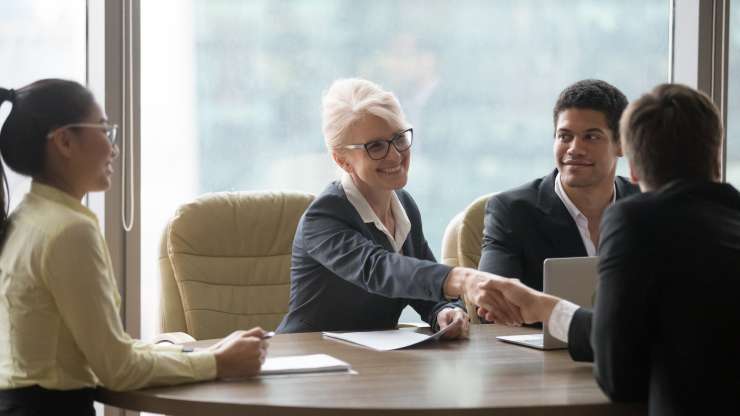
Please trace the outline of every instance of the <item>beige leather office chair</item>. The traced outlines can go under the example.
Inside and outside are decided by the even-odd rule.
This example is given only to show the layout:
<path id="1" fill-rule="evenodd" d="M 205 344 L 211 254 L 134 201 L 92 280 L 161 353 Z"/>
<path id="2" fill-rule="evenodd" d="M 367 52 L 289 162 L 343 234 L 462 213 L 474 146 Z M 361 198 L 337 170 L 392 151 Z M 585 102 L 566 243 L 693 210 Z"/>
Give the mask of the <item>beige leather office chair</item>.
<path id="1" fill-rule="evenodd" d="M 458 265 L 464 267 L 468 267 L 477 269 L 481 256 L 481 247 L 483 232 L 485 209 L 486 202 L 494 194 L 488 194 L 478 198 L 473 202 L 460 214 L 460 222 L 458 227 L 457 244 L 457 257 Z M 475 307 L 466 301 L 466 307 L 469 312 L 471 323 L 480 323 L 479 319 L 475 311 Z"/>
<path id="2" fill-rule="evenodd" d="M 464 212 L 460 212 L 449 222 L 443 234 L 441 256 L 441 263 L 452 267 L 461 266 L 458 257 L 458 252 L 459 230 Z"/>
<path id="3" fill-rule="evenodd" d="M 314 197 L 309 194 L 293 192 L 225 192 L 208 194 L 180 207 L 166 228 L 162 240 L 160 258 L 161 282 L 162 290 L 160 312 L 163 332 L 183 331 L 198 339 L 218 338 L 238 329 L 248 329 L 257 325 L 269 331 L 275 329 L 288 309 L 290 278 L 290 263 L 292 242 L 299 219 Z"/>

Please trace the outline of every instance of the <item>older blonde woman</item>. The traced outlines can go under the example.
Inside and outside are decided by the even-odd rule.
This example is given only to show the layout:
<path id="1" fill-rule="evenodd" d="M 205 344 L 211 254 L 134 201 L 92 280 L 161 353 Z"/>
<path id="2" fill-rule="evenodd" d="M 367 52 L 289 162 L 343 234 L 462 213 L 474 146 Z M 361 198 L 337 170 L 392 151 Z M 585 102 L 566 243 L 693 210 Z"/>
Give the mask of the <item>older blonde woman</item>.
<path id="1" fill-rule="evenodd" d="M 402 189 L 406 184 L 414 136 L 412 128 L 406 120 L 396 97 L 370 81 L 358 79 L 345 79 L 334 82 L 323 98 L 323 132 L 327 147 L 334 161 L 344 172 L 340 181 L 332 182 L 310 206 L 299 223 L 294 241 L 292 256 L 290 309 L 279 328 L 279 332 L 299 332 L 333 330 L 358 330 L 394 328 L 403 309 L 409 304 L 433 327 L 443 328 L 459 318 L 464 324 L 448 332 L 450 338 L 461 336 L 467 331 L 468 318 L 460 302 L 452 301 L 465 293 L 472 301 L 492 307 L 501 322 L 521 323 L 518 310 L 505 302 L 496 289 L 497 277 L 470 269 L 453 268 L 437 263 L 424 237 L 419 210 L 410 195 Z"/>

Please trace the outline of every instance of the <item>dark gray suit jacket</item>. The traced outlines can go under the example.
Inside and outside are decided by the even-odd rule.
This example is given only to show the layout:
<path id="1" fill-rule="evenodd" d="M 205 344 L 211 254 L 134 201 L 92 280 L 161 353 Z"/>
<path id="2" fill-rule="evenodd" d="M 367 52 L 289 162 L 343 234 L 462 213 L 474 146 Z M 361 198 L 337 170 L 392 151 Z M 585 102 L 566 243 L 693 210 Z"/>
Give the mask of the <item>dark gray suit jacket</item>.
<path id="1" fill-rule="evenodd" d="M 740 194 L 731 185 L 705 182 L 676 181 L 656 191 L 629 198 L 608 209 L 601 224 L 599 283 L 594 311 L 578 309 L 569 329 L 569 348 L 574 360 L 595 359 L 595 375 L 600 386 L 611 399 L 617 401 L 648 401 L 649 414 L 653 415 L 706 414 L 714 410 L 735 408 L 740 387 L 740 301 Z"/>
<path id="2" fill-rule="evenodd" d="M 575 257 L 587 256 L 587 253 L 576 224 L 554 190 L 557 169 L 551 174 L 514 189 L 494 195 L 487 201 L 484 222 L 484 230 L 481 259 L 478 266 L 479 270 L 518 279 L 528 286 L 541 291 L 543 287 L 543 263 L 546 258 Z M 617 200 L 639 192 L 639 188 L 620 176 L 615 181 Z"/>
<path id="3" fill-rule="evenodd" d="M 410 195 L 403 190 L 395 191 L 410 221 L 411 229 L 400 254 L 394 251 L 387 237 L 371 223 L 365 223 L 347 197 L 340 183 L 334 181 L 308 208 L 298 225 L 292 252 L 290 305 L 289 311 L 278 328 L 278 332 L 345 331 L 395 328 L 402 310 L 409 304 L 432 326 L 436 326 L 436 313 L 446 306 L 462 307 L 461 303 L 450 303 L 444 300 L 443 284 L 451 268 L 436 262 L 423 234 L 419 210 Z"/>

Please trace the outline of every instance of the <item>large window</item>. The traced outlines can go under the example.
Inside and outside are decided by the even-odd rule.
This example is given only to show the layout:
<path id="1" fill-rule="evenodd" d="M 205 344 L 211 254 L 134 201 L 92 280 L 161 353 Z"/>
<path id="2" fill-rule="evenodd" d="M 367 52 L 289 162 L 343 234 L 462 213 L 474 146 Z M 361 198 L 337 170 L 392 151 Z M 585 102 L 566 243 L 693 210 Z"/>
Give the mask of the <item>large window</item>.
<path id="1" fill-rule="evenodd" d="M 61 2 L 53 0 L 3 0 L 0 4 L 0 71 L 0 86 L 6 88 L 19 88 L 41 78 L 64 78 L 74 80 L 84 84 L 86 77 L 86 0 L 78 0 Z M 17 175 L 7 168 L 10 192 L 10 205 L 12 209 L 20 202 L 30 186 L 30 179 Z M 5 121 L 11 106 L 6 103 L 0 109 L 0 126 Z"/>
<path id="2" fill-rule="evenodd" d="M 726 136 L 727 142 L 726 149 L 727 153 L 726 176 L 726 180 L 731 183 L 736 187 L 740 187 L 740 3 L 732 3 L 730 10 L 730 29 L 729 62 L 727 132 Z"/>
<path id="3" fill-rule="evenodd" d="M 142 2 L 142 292 L 143 335 L 153 332 L 157 296 L 156 252 L 160 231 L 177 206 L 204 192 L 229 190 L 296 189 L 318 193 L 338 175 L 324 148 L 320 125 L 320 96 L 334 79 L 355 76 L 368 78 L 395 92 L 416 132 L 408 189 L 421 209 L 426 237 L 439 258 L 442 233 L 449 219 L 480 195 L 509 188 L 549 173 L 554 167 L 552 152 L 552 107 L 561 88 L 583 78 L 602 78 L 619 87 L 631 99 L 668 78 L 669 1 L 663 0 L 598 1 L 519 1 L 513 2 L 424 0 L 359 2 L 350 0 L 236 1 L 218 0 Z"/>

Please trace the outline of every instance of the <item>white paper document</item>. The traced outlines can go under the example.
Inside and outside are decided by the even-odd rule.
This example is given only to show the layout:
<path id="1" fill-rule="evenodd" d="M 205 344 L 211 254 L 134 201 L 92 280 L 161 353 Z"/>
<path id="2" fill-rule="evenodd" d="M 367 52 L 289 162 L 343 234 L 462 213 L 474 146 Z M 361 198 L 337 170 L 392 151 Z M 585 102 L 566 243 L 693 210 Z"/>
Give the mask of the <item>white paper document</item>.
<path id="1" fill-rule="evenodd" d="M 287 374 L 321 372 L 348 371 L 352 368 L 349 364 L 326 354 L 315 354 L 311 355 L 287 356 L 281 357 L 267 358 L 261 368 L 260 375 Z"/>
<path id="2" fill-rule="evenodd" d="M 444 329 L 430 335 L 423 334 L 407 330 L 385 330 L 381 331 L 349 332 L 340 333 L 334 332 L 322 332 L 324 337 L 337 339 L 367 347 L 380 351 L 386 351 L 400 349 L 427 342 L 437 340 L 448 331 L 462 324 L 462 321 L 458 319 Z"/>

